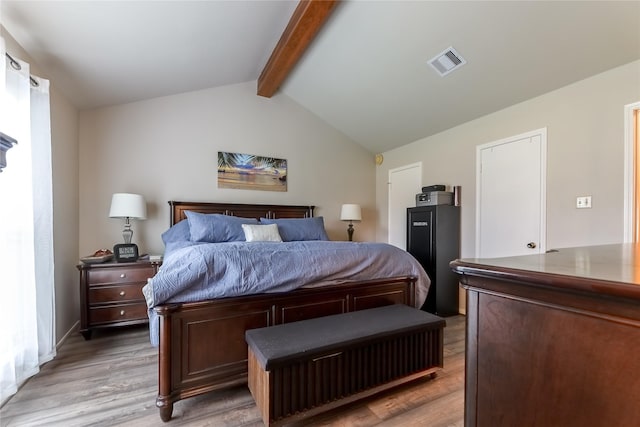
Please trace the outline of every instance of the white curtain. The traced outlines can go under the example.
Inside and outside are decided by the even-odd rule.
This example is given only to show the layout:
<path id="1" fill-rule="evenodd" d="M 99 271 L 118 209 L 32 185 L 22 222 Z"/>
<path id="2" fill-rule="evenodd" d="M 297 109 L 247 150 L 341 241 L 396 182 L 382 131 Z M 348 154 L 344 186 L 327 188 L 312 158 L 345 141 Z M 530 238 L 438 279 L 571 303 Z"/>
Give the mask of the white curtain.
<path id="1" fill-rule="evenodd" d="M 49 81 L 30 75 L 29 64 L 14 57 L 18 65 L 12 64 L 5 54 L 4 40 L 0 38 L 1 67 L 3 71 L 0 75 L 0 130 L 19 142 L 7 152 L 7 166 L 0 174 L 0 271 L 2 276 L 0 287 L 3 302 L 0 314 L 0 405 L 16 392 L 21 383 L 37 372 L 41 364 L 52 359 L 55 355 L 54 285 L 51 142 L 49 99 Z"/>

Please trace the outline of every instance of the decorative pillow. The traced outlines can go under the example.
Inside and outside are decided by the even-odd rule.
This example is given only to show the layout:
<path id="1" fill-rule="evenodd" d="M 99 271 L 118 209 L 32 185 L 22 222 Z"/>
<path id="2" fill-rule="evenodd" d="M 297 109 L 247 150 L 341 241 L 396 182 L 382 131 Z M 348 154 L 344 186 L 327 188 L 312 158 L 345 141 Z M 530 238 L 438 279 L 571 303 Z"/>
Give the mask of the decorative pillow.
<path id="1" fill-rule="evenodd" d="M 327 240 L 329 240 L 324 226 L 323 217 L 318 217 L 307 218 L 275 219 L 260 218 L 260 224 L 278 224 L 279 233 L 283 241 Z"/>
<path id="2" fill-rule="evenodd" d="M 236 241 L 245 241 L 245 237 L 241 225 L 244 224 L 259 224 L 255 218 L 244 218 L 218 214 L 203 214 L 191 211 L 185 211 L 189 224 L 191 240 L 195 242 L 207 242 L 214 243 Z"/>
<path id="3" fill-rule="evenodd" d="M 190 231 L 189 224 L 187 220 L 182 220 L 172 226 L 161 235 L 163 241 L 165 246 L 170 243 L 178 242 L 183 241 L 190 241 L 191 237 Z"/>
<path id="4" fill-rule="evenodd" d="M 278 224 L 260 225 L 242 224 L 242 228 L 244 232 L 245 238 L 247 242 L 259 241 L 282 242 L 281 236 L 278 231 Z"/>

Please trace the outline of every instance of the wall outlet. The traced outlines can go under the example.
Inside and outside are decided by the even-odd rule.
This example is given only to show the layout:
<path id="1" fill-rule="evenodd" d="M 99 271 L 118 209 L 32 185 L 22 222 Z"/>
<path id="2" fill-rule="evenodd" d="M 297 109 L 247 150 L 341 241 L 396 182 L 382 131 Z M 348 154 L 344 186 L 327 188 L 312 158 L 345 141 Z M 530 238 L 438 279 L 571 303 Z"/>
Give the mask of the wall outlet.
<path id="1" fill-rule="evenodd" d="M 580 196 L 576 198 L 576 208 L 580 209 L 585 208 L 590 208 L 592 207 L 591 196 Z"/>

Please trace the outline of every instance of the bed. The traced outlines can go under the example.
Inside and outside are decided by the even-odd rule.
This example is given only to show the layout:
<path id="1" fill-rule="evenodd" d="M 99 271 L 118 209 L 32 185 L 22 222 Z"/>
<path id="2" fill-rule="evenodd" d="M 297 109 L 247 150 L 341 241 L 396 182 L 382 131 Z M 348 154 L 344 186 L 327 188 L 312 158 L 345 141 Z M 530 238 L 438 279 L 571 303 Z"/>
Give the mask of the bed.
<path id="1" fill-rule="evenodd" d="M 278 287 L 261 293 L 189 300 L 184 292 L 168 298 L 155 300 L 150 293 L 165 282 L 177 281 L 182 274 L 175 274 L 175 269 L 184 268 L 184 262 L 176 262 L 177 253 L 188 248 L 181 248 L 168 256 L 169 246 L 157 275 L 149 281 L 144 293 L 149 307 L 151 341 L 159 347 L 159 390 L 156 402 L 162 421 L 171 420 L 174 403 L 182 399 L 247 382 L 247 347 L 244 336 L 245 330 L 393 304 L 403 304 L 420 308 L 425 298 L 429 284 L 429 279 L 417 262 L 408 253 L 386 245 L 405 254 L 408 258 L 399 263 L 401 273 L 390 273 L 379 265 L 370 271 L 348 278 L 315 283 L 299 283 L 297 289 L 282 291 Z M 282 232 L 282 220 L 306 218 L 316 220 L 322 217 L 314 217 L 314 206 L 267 205 L 188 202 L 170 201 L 170 231 L 176 229 L 181 221 L 199 214 L 221 214 L 230 217 L 274 220 Z M 238 252 L 242 246 L 257 247 L 252 243 L 231 242 L 229 247 Z M 363 251 L 367 244 L 335 242 L 337 248 L 348 244 Z M 206 289 L 202 284 L 195 284 L 193 288 Z M 295 243 L 284 240 L 281 247 Z M 333 243 L 319 242 L 320 246 Z"/>

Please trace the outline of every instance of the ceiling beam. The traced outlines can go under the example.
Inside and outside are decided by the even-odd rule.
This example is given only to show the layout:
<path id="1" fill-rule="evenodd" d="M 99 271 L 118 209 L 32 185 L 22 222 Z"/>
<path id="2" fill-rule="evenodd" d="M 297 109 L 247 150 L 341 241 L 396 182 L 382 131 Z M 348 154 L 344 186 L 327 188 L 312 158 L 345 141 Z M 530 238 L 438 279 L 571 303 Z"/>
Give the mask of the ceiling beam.
<path id="1" fill-rule="evenodd" d="M 274 95 L 308 47 L 328 18 L 340 0 L 301 0 L 294 12 L 279 41 L 273 51 L 258 80 L 257 95 L 269 98 Z"/>

